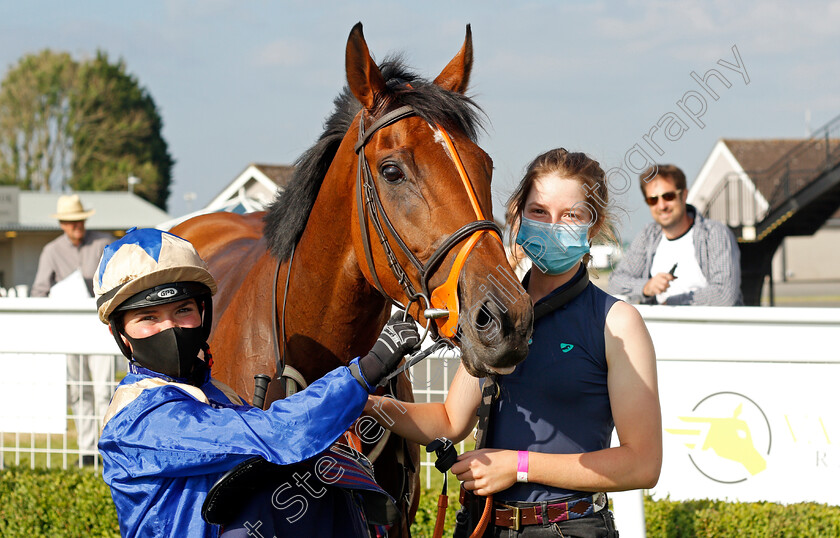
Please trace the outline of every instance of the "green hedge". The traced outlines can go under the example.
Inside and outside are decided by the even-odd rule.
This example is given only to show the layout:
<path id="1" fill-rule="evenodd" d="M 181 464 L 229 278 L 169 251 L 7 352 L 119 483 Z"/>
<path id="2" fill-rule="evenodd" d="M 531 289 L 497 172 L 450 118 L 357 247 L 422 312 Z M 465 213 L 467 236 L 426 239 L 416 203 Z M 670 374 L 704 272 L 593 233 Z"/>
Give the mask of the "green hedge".
<path id="1" fill-rule="evenodd" d="M 54 470 L 19 468 L 8 468 L 0 472 L 0 536 L 5 538 L 24 537 L 76 538 L 83 537 L 120 537 L 115 509 L 108 489 L 98 473 L 86 469 Z"/>
<path id="2" fill-rule="evenodd" d="M 732 503 L 704 500 L 681 502 L 666 500 L 655 501 L 646 496 L 645 503 L 647 538 L 713 538 L 727 537 L 750 538 L 775 538 L 780 537 L 813 538 L 840 537 L 840 507 L 813 503 L 786 505 L 766 502 L 754 503 Z M 437 507 L 437 500 L 440 490 L 426 490 L 423 494 L 412 534 L 414 538 L 432 538 Z M 451 537 L 455 511 L 458 503 L 457 498 L 450 495 L 444 537 Z M 616 521 L 617 528 L 621 533 L 621 521 Z"/>
<path id="3" fill-rule="evenodd" d="M 840 507 L 813 503 L 803 503 L 787 505 L 766 502 L 752 503 L 728 503 L 721 501 L 700 500 L 683 502 L 665 500 L 655 501 L 645 498 L 645 510 L 647 533 L 649 537 L 673 538 L 694 537 L 701 538 L 727 536 L 737 536 L 741 538 L 800 537 L 840 537 Z"/>
<path id="4" fill-rule="evenodd" d="M 85 469 L 61 470 L 37 470 L 11 468 L 0 471 L 0 536 L 6 538 L 39 536 L 76 538 L 81 537 L 119 537 L 119 531 L 115 512 L 108 489 L 98 473 Z M 840 537 L 840 507 L 811 503 L 794 504 L 785 506 L 773 503 L 730 503 L 704 500 L 680 502 L 645 498 L 647 533 L 648 538 L 700 538 L 734 536 L 741 538 L 789 537 Z M 424 490 L 415 524 L 411 527 L 414 538 L 432 538 L 439 490 Z M 458 498 L 450 493 L 445 536 L 451 536 Z"/>

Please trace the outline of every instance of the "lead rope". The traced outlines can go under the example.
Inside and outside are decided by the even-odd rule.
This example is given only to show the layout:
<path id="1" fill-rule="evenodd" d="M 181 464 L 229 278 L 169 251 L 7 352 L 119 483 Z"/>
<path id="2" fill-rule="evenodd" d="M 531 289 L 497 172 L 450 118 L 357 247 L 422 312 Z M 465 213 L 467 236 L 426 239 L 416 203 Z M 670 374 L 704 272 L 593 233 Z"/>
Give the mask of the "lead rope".
<path id="1" fill-rule="evenodd" d="M 482 400 L 478 412 L 478 422 L 476 434 L 476 450 L 483 448 L 485 447 L 491 408 L 493 400 L 498 394 L 499 388 L 494 375 L 486 376 L 482 394 Z M 493 495 L 488 495 L 485 500 L 484 508 L 481 516 L 470 538 L 480 538 L 486 530 L 492 515 Z"/>
<path id="2" fill-rule="evenodd" d="M 448 504 L 448 497 L 446 493 L 442 493 L 439 497 L 438 501 L 435 527 L 433 533 L 433 538 L 442 538 L 444 523 L 445 525 L 445 515 Z M 444 482 L 443 489 L 446 490 L 447 486 L 446 474 L 444 474 Z"/>
<path id="3" fill-rule="evenodd" d="M 434 440 L 426 446 L 427 453 L 435 451 L 437 459 L 434 466 L 443 474 L 443 484 L 441 493 L 438 499 L 436 519 L 433 534 L 433 538 L 442 538 L 446 510 L 448 506 L 448 473 L 450 468 L 456 461 L 458 455 L 451 440 L 443 437 Z"/>

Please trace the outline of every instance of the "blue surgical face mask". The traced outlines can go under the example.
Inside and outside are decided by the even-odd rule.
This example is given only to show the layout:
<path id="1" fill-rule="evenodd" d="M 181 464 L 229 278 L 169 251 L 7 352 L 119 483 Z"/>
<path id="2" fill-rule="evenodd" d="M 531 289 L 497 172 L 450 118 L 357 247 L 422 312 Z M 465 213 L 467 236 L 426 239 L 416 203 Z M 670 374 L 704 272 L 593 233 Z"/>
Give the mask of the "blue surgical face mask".
<path id="1" fill-rule="evenodd" d="M 588 225 L 579 225 L 563 223 L 551 224 L 537 221 L 522 217 L 520 227 L 515 243 L 521 246 L 536 267 L 542 272 L 549 275 L 556 275 L 564 273 L 576 265 L 590 250 L 588 239 Z"/>

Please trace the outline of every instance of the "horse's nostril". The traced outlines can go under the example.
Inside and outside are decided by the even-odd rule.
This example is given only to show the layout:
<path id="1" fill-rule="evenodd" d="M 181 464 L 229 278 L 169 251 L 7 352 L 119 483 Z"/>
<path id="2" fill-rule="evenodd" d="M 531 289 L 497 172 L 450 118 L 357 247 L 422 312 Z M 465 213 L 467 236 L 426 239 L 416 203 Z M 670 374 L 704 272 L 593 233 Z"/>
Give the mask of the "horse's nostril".
<path id="1" fill-rule="evenodd" d="M 476 310 L 470 321 L 477 337 L 485 345 L 494 345 L 499 338 L 502 330 L 502 321 L 501 317 L 504 315 L 499 308 L 493 301 L 485 300 L 481 304 Z"/>
<path id="2" fill-rule="evenodd" d="M 477 328 L 482 329 L 487 327 L 492 321 L 492 317 L 487 309 L 487 305 L 485 304 L 479 309 L 474 321 L 475 321 Z"/>

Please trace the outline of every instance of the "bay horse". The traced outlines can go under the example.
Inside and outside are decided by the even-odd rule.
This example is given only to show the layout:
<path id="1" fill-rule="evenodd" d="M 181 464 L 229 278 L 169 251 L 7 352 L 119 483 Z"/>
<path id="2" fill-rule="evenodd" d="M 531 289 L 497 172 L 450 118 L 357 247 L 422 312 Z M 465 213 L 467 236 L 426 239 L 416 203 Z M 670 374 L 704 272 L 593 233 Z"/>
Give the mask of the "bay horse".
<path id="1" fill-rule="evenodd" d="M 346 48 L 346 87 L 334 101 L 335 108 L 317 142 L 296 161 L 293 180 L 264 212 L 247 214 L 217 213 L 194 217 L 171 230 L 193 243 L 218 281 L 211 346 L 214 357 L 214 375 L 251 401 L 255 374 L 272 374 L 266 405 L 285 394 L 280 378 L 286 370 L 296 369 L 307 383 L 369 351 L 389 315 L 392 303 L 407 305 L 409 312 L 435 336 L 460 347 L 462 364 L 470 374 L 506 373 L 525 358 L 532 325 L 531 302 L 509 268 L 497 225 L 484 217 L 492 218 L 491 159 L 475 142 L 481 125 L 480 110 L 466 94 L 473 60 L 470 26 L 462 48 L 432 82 L 420 78 L 395 57 L 378 65 L 372 60 L 359 22 L 351 31 Z M 409 527 L 419 501 L 419 447 L 392 435 L 374 464 L 377 481 L 401 503 L 403 519 L 397 534 L 410 537 Z M 396 399 L 412 401 L 411 384 L 406 376 L 396 377 Z"/>

